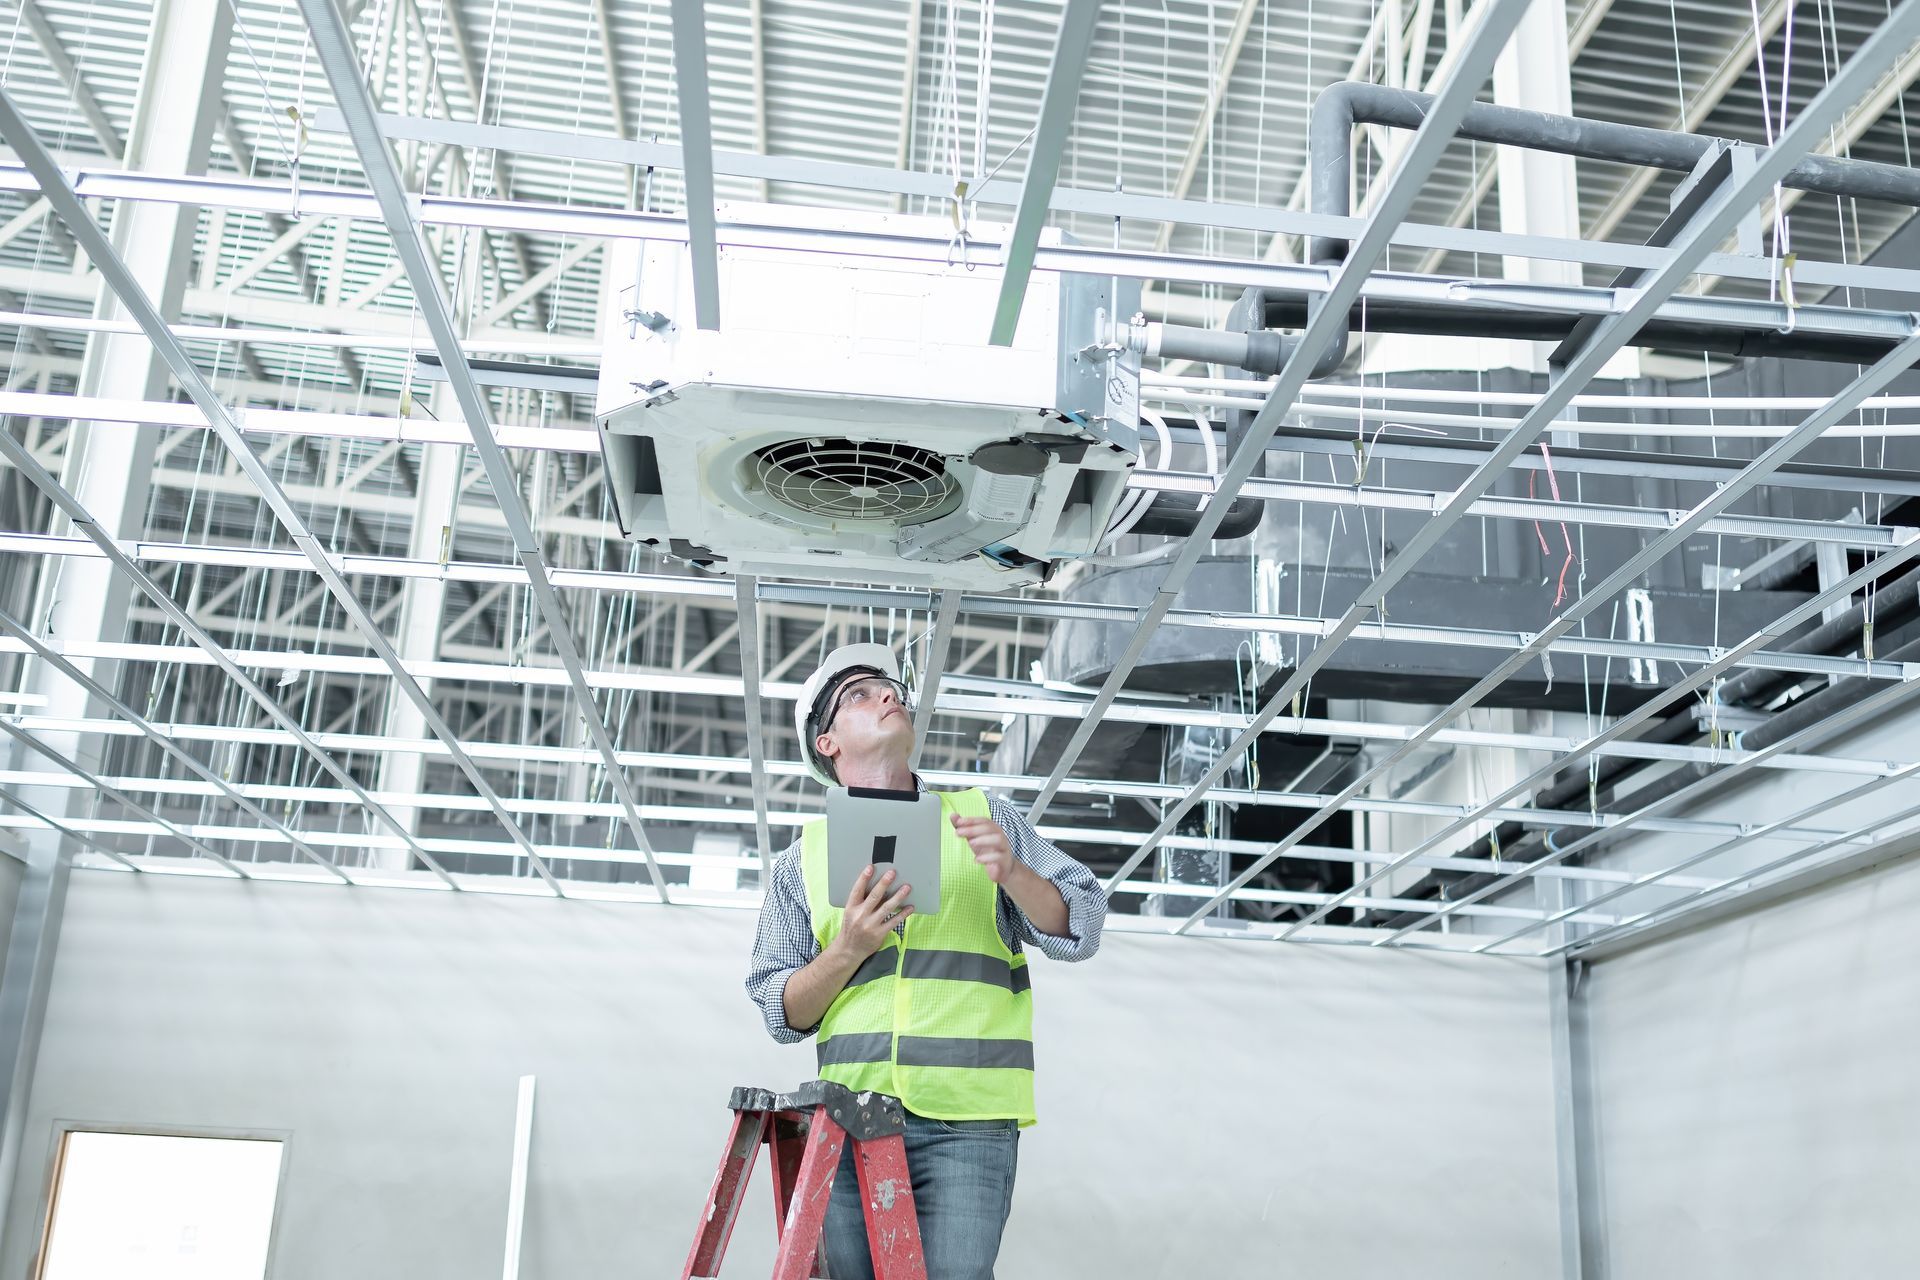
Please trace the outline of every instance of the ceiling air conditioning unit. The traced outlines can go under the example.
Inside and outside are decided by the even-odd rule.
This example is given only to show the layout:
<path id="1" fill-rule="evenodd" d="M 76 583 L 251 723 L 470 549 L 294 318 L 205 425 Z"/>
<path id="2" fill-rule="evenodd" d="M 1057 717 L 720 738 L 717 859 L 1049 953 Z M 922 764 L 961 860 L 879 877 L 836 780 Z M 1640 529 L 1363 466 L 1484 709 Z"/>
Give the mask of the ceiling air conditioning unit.
<path id="1" fill-rule="evenodd" d="M 1058 563 L 1096 551 L 1138 456 L 1138 358 L 1103 337 L 1138 309 L 1139 283 L 1035 271 L 1012 346 L 987 344 L 1002 277 L 995 265 L 950 263 L 926 242 L 945 243 L 951 226 L 939 219 L 734 205 L 721 207 L 720 330 L 696 328 L 690 255 L 681 243 L 620 241 L 612 245 L 597 416 L 615 510 L 624 535 L 688 561 L 745 573 L 994 591 L 1044 580 Z M 1004 230 L 982 227 L 977 237 L 1000 243 Z"/>

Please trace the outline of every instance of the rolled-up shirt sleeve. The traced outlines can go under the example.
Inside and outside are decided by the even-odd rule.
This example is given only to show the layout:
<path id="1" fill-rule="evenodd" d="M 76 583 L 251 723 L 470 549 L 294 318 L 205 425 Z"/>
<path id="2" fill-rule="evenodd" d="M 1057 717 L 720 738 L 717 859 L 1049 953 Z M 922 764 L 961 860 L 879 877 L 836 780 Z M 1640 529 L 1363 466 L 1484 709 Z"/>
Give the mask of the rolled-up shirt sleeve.
<path id="1" fill-rule="evenodd" d="M 796 1043 L 806 1038 L 815 1028 L 796 1029 L 787 1022 L 783 995 L 790 976 L 817 956 L 819 951 L 807 907 L 800 865 L 800 841 L 796 841 L 776 859 L 760 913 L 755 942 L 745 985 L 748 996 L 760 1007 L 767 1032 L 779 1043 Z"/>
<path id="2" fill-rule="evenodd" d="M 996 795 L 989 798 L 991 815 L 1006 833 L 1016 857 L 1056 887 L 1068 907 L 1070 936 L 1059 937 L 1041 932 L 1007 893 L 1000 896 L 1002 934 L 1033 945 L 1053 961 L 1076 962 L 1091 958 L 1098 950 L 1107 909 L 1107 895 L 1091 870 L 1039 835 L 1016 806 Z"/>

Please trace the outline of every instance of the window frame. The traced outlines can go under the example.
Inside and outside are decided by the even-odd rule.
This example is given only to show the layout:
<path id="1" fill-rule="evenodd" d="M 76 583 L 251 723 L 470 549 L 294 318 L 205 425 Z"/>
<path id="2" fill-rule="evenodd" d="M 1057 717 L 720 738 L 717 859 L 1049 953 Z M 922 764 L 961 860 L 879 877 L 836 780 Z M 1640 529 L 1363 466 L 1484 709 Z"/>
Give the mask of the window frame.
<path id="1" fill-rule="evenodd" d="M 280 1153 L 268 1232 L 263 1280 L 270 1280 L 275 1271 L 287 1181 L 293 1148 L 292 1131 L 272 1128 L 60 1120 L 52 1121 L 42 1192 L 39 1198 L 41 1219 L 37 1242 L 28 1263 L 27 1280 L 46 1280 L 46 1271 L 70 1135 L 81 1133 L 109 1134 L 117 1136 L 207 1139 L 279 1143 Z"/>

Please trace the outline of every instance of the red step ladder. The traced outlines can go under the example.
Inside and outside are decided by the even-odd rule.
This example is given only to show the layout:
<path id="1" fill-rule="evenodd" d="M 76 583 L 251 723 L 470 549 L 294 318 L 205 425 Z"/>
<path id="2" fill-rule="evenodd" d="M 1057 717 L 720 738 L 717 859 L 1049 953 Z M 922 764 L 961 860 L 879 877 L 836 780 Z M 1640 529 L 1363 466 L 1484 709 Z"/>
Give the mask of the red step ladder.
<path id="1" fill-rule="evenodd" d="M 732 1128 L 681 1280 L 717 1275 L 760 1145 L 769 1145 L 779 1245 L 772 1280 L 797 1280 L 825 1274 L 819 1263 L 820 1240 L 832 1186 L 846 1143 L 852 1142 L 875 1280 L 927 1280 L 904 1143 L 905 1112 L 898 1098 L 871 1092 L 856 1094 L 833 1082 L 812 1081 L 787 1094 L 749 1087 L 734 1088 L 728 1104 L 734 1115 Z"/>

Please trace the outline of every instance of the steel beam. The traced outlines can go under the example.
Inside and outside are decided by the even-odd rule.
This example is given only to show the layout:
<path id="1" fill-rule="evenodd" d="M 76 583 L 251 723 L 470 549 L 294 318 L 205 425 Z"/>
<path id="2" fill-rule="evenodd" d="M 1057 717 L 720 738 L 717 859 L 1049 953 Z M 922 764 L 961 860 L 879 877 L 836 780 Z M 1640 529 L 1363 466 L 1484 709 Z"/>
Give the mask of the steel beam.
<path id="1" fill-rule="evenodd" d="M 451 550 L 463 450 L 453 445 L 434 445 L 422 449 L 414 512 L 408 535 L 408 550 L 418 564 L 443 560 Z M 405 662 L 426 662 L 438 659 L 443 635 L 453 635 L 457 628 L 442 629 L 449 580 L 440 574 L 408 577 L 400 587 L 400 614 L 395 633 L 395 649 Z M 385 719 L 389 735 L 405 738 L 427 738 L 430 729 L 419 709 L 396 683 L 387 689 Z M 383 759 L 378 777 L 382 791 L 417 790 L 424 774 L 424 760 L 420 755 L 395 754 Z M 418 810 L 401 810 L 394 815 L 411 831 L 418 831 Z M 422 683 L 422 689 L 432 698 L 432 684 Z M 435 405 L 447 398 L 436 389 Z"/>
<path id="2" fill-rule="evenodd" d="M 1189 196 L 1203 157 L 1210 145 L 1213 128 L 1231 85 L 1253 21 L 1263 7 L 1260 0 L 1240 0 L 1240 4 L 1214 70 L 1208 79 L 1209 89 L 1208 96 L 1191 134 L 1172 190 L 1173 198 L 1184 200 Z M 1155 250 L 1164 252 L 1171 242 L 1174 224 L 1164 222 L 1156 234 Z"/>
<path id="3" fill-rule="evenodd" d="M 1035 262 L 1036 249 L 1049 208 L 1098 22 L 1102 0 L 1067 0 L 1060 19 L 1047 80 L 1028 152 L 1028 161 L 1007 240 L 1001 251 L 1002 280 L 988 342 L 999 347 L 1012 345 Z"/>
<path id="4" fill-rule="evenodd" d="M 71 868 L 71 855 L 55 829 L 40 831 L 28 839 L 28 857 L 5 942 L 5 967 L 0 973 L 0 1107 L 4 1108 L 4 1127 L 0 1127 L 0 1189 L 8 1193 L 5 1202 L 11 1206 L 25 1144 L 32 1088 Z"/>
<path id="5" fill-rule="evenodd" d="M 105 153 L 115 161 L 124 161 L 125 143 L 39 6 L 36 0 L 18 0 L 19 14 L 58 78 L 62 82 Z M 143 76 L 142 84 L 150 82 Z"/>
<path id="6" fill-rule="evenodd" d="M 703 0 L 669 0 L 676 99 L 681 143 L 688 247 L 691 258 L 696 327 L 706 330 L 718 330 L 720 322 L 712 127 L 704 6 Z M 372 102 L 366 104 L 371 116 Z"/>

